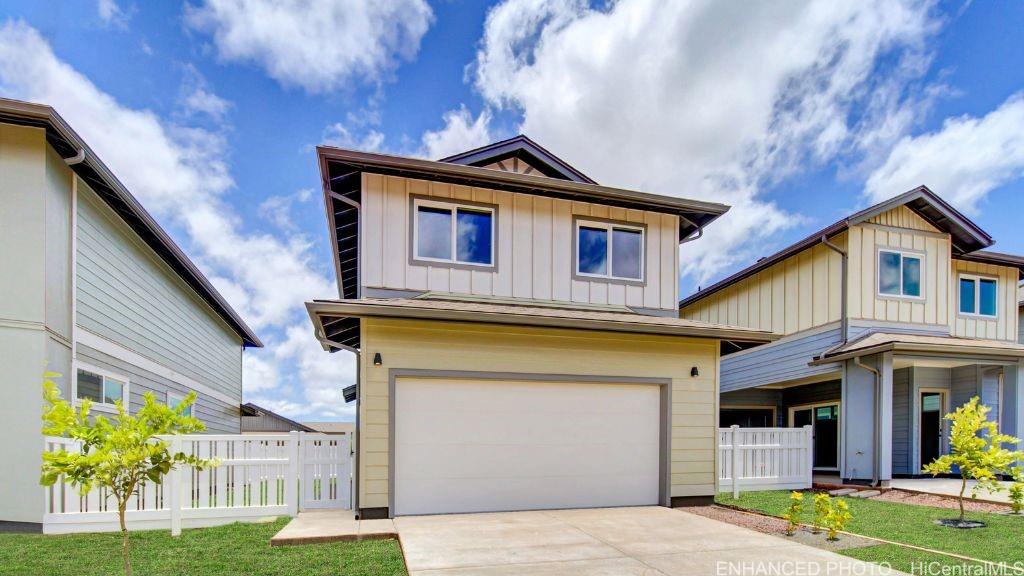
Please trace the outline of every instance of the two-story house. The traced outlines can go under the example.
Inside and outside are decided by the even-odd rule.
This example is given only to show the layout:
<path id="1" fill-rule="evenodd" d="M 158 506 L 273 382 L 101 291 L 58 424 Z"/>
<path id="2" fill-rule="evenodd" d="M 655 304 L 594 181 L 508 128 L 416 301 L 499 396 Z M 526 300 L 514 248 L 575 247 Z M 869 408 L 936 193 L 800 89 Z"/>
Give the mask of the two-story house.
<path id="1" fill-rule="evenodd" d="M 987 233 L 924 186 L 850 216 L 679 302 L 681 318 L 768 330 L 782 338 L 766 346 L 725 345 L 721 366 L 721 426 L 814 426 L 814 463 L 816 470 L 840 475 L 846 481 L 884 483 L 896 476 L 920 474 L 922 466 L 948 450 L 948 425 L 941 417 L 976 395 L 992 408 L 991 415 L 1008 434 L 1023 430 L 1024 396 L 1017 391 L 1024 374 L 1024 347 L 1019 343 L 1018 286 L 1024 258 L 986 251 L 994 242 Z"/>
<path id="2" fill-rule="evenodd" d="M 768 331 L 678 318 L 677 308 L 679 245 L 700 237 L 702 229 L 728 209 L 722 205 L 601 186 L 522 135 L 436 162 L 325 147 L 317 148 L 341 298 L 307 303 L 317 336 L 326 350 L 350 350 L 359 358 L 357 389 L 346 392 L 357 401 L 355 507 L 361 518 L 416 514 L 636 505 L 678 505 L 711 499 L 716 491 L 715 449 L 720 341 L 767 342 L 775 337 Z"/>
<path id="3" fill-rule="evenodd" d="M 49 106 L 0 99 L 0 391 L 0 420 L 4 425 L 3 473 L 0 485 L 0 529 L 40 527 L 44 509 L 39 482 L 42 449 L 42 379 L 45 371 L 56 372 L 63 396 L 77 404 L 91 398 L 94 412 L 111 413 L 119 399 L 133 412 L 141 406 L 143 393 L 152 391 L 159 401 L 174 405 L 192 391 L 198 394 L 191 413 L 205 422 L 209 432 L 239 433 L 242 389 L 242 355 L 245 347 L 262 345 L 258 339 L 186 256 L 71 127 Z"/>

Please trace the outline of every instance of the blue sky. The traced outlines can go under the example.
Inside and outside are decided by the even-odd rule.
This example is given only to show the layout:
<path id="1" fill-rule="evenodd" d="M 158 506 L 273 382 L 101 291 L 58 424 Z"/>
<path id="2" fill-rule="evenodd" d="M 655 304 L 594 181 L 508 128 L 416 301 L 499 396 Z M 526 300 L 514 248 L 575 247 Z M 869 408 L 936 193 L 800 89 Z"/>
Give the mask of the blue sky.
<path id="1" fill-rule="evenodd" d="M 995 236 L 1000 252 L 1024 253 L 1020 224 L 1024 198 L 1024 4 L 1007 2 L 791 2 L 757 6 L 715 2 L 508 0 L 498 3 L 411 0 L 278 2 L 267 0 L 193 0 L 189 3 L 88 0 L 49 3 L 9 0 L 0 7 L 0 95 L 52 104 L 79 131 L 198 263 L 269 345 L 246 354 L 246 397 L 297 419 L 351 419 L 339 389 L 354 379 L 352 356 L 321 353 L 301 308 L 302 301 L 336 294 L 313 146 L 322 143 L 434 158 L 524 132 L 602 183 L 724 202 L 735 206 L 702 240 L 681 250 L 683 296 L 857 209 L 924 183 L 959 207 Z"/>

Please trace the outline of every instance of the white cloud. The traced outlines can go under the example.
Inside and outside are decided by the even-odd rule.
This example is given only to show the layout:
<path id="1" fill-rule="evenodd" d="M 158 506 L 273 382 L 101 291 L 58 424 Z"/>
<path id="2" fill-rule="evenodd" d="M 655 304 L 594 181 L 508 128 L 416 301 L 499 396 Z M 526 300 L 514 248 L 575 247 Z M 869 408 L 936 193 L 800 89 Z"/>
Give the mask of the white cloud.
<path id="1" fill-rule="evenodd" d="M 962 210 L 976 214 L 979 204 L 991 190 L 1024 176 L 1024 93 L 1017 93 L 982 118 L 963 116 L 947 119 L 940 130 L 916 136 L 906 136 L 897 143 L 886 160 L 866 181 L 865 192 L 871 201 L 884 200 L 922 184 L 926 185 Z"/>
<path id="2" fill-rule="evenodd" d="M 913 109 L 919 100 L 909 83 L 918 80 L 930 61 L 923 42 L 936 30 L 928 2 L 890 0 L 835 2 L 831 0 L 762 4 L 703 1 L 668 3 L 651 0 L 621 0 L 593 10 L 584 0 L 507 0 L 490 11 L 471 78 L 489 106 L 522 112 L 522 131 L 603 183 L 728 203 L 734 208 L 710 228 L 705 239 L 682 247 L 682 271 L 701 283 L 728 266 L 756 257 L 774 234 L 800 220 L 764 198 L 764 190 L 798 171 L 853 153 L 859 155 L 901 136 L 916 119 Z"/>
<path id="3" fill-rule="evenodd" d="M 326 145 L 372 152 L 377 152 L 382 150 L 385 138 L 384 134 L 374 129 L 368 129 L 360 134 L 358 129 L 354 129 L 343 123 L 339 122 L 329 126 L 324 130 L 321 140 Z"/>
<path id="4" fill-rule="evenodd" d="M 97 12 L 100 18 L 106 25 L 121 29 L 125 29 L 131 17 L 130 13 L 126 12 L 117 4 L 116 0 L 97 0 Z"/>
<path id="5" fill-rule="evenodd" d="M 438 130 L 425 132 L 422 137 L 422 147 L 418 155 L 434 160 L 479 147 L 491 143 L 491 136 L 489 130 L 491 114 L 488 110 L 484 110 L 474 119 L 469 111 L 464 107 L 446 112 L 443 117 L 444 127 Z"/>
<path id="6" fill-rule="evenodd" d="M 204 115 L 217 122 L 223 121 L 225 115 L 232 106 L 232 103 L 211 91 L 206 80 L 200 72 L 191 64 L 184 67 L 184 78 L 182 86 L 182 95 L 180 99 L 184 112 L 187 116 Z"/>
<path id="7" fill-rule="evenodd" d="M 219 57 L 224 61 L 257 63 L 268 75 L 286 86 L 298 86 L 311 93 L 321 93 L 337 89 L 354 80 L 376 82 L 402 60 L 415 58 L 421 40 L 433 19 L 432 11 L 425 0 L 377 0 L 370 2 L 339 2 L 335 0 L 205 0 L 198 6 L 186 5 L 185 23 L 191 28 L 211 35 Z"/>
<path id="8" fill-rule="evenodd" d="M 327 356 L 315 341 L 303 304 L 307 300 L 337 293 L 334 281 L 314 264 L 310 240 L 302 234 L 286 234 L 280 237 L 248 232 L 220 197 L 235 185 L 228 168 L 225 138 L 217 132 L 167 122 L 151 111 L 128 108 L 97 88 L 87 78 L 56 57 L 46 40 L 34 29 L 22 23 L 10 21 L 0 25 L 0 93 L 10 97 L 53 105 L 155 216 L 187 234 L 195 259 L 237 310 L 268 342 L 268 350 L 246 352 L 246 367 L 256 370 L 245 378 L 256 387 L 285 386 L 290 382 L 315 390 L 311 393 L 327 415 L 331 391 L 338 389 L 334 401 L 341 406 L 340 384 L 350 379 L 351 367 L 341 362 L 319 361 L 314 356 Z M 284 340 L 274 336 L 287 333 L 287 345 L 280 351 L 274 346 Z M 313 373 L 292 372 L 310 367 Z"/>
<path id="9" fill-rule="evenodd" d="M 260 203 L 258 213 L 260 217 L 272 223 L 280 229 L 286 232 L 296 232 L 299 230 L 292 219 L 291 209 L 294 204 L 307 202 L 312 199 L 314 194 L 312 189 L 302 189 L 292 194 L 272 196 Z"/>

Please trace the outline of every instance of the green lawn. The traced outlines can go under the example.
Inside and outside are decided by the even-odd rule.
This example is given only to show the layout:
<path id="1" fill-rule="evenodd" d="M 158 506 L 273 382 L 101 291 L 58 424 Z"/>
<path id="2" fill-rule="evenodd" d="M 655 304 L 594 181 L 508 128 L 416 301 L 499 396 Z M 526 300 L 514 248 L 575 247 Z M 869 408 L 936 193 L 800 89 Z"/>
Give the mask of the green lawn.
<path id="1" fill-rule="evenodd" d="M 959 513 L 953 510 L 880 501 L 845 498 L 853 517 L 847 528 L 849 532 L 995 562 L 1015 563 L 1024 561 L 1024 518 L 988 513 L 968 512 L 968 519 L 982 520 L 988 524 L 986 528 L 970 530 L 959 530 L 936 525 L 934 519 L 955 518 Z M 909 571 L 910 562 L 935 560 L 945 564 L 962 564 L 959 560 L 889 545 L 843 551 L 845 555 L 875 562 L 890 561 L 897 570 Z M 789 491 L 746 492 L 737 501 L 728 494 L 720 494 L 717 501 L 724 504 L 742 507 L 780 517 L 789 505 Z M 805 517 L 808 524 L 812 519 L 812 506 L 805 499 Z"/>
<path id="2" fill-rule="evenodd" d="M 392 540 L 378 540 L 270 548 L 269 539 L 289 521 L 281 519 L 269 524 L 235 524 L 212 528 L 185 530 L 179 538 L 170 537 L 169 531 L 144 531 L 131 534 L 134 573 L 141 576 L 232 575 L 314 576 L 406 575 L 399 543 Z M 81 534 L 61 536 L 47 536 L 31 534 L 0 534 L 0 575 L 35 576 L 108 576 L 122 573 L 120 534 Z"/>

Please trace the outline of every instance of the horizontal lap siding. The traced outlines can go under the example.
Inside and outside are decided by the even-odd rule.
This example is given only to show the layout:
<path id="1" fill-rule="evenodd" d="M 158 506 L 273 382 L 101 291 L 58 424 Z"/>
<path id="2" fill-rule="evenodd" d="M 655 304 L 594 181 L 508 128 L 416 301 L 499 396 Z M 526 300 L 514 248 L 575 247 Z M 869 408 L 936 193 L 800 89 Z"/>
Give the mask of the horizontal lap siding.
<path id="1" fill-rule="evenodd" d="M 363 174 L 360 276 L 363 287 L 446 292 L 470 295 L 615 305 L 676 310 L 678 296 L 678 218 L 671 215 L 480 188 L 373 174 Z M 498 270 L 471 270 L 410 263 L 411 195 L 478 202 L 497 206 L 496 256 Z M 624 221 L 646 226 L 645 286 L 629 286 L 599 281 L 573 280 L 574 256 L 572 252 L 573 216 L 587 216 Z"/>
<path id="2" fill-rule="evenodd" d="M 835 365 L 811 366 L 807 364 L 817 355 L 840 342 L 841 338 L 839 327 L 803 336 L 793 337 L 723 357 L 721 361 L 721 390 L 726 392 L 792 380 L 796 380 L 830 373 L 838 370 Z"/>
<path id="3" fill-rule="evenodd" d="M 111 211 L 80 181 L 78 199 L 77 268 L 77 323 L 86 329 L 229 396 L 241 398 L 241 341 L 210 308 Z"/>
<path id="4" fill-rule="evenodd" d="M 420 369 L 665 378 L 672 378 L 671 496 L 713 495 L 715 488 L 714 464 L 717 396 L 716 373 L 718 341 L 567 330 L 423 321 L 367 319 L 362 322 L 362 338 L 366 358 L 380 352 L 384 364 L 379 367 L 364 362 L 362 366 L 360 421 L 360 507 L 388 507 L 389 456 L 388 371 L 392 369 Z M 697 366 L 700 376 L 690 377 L 691 366 Z"/>
<path id="5" fill-rule="evenodd" d="M 825 246 L 819 245 L 791 257 L 733 285 L 723 289 L 681 310 L 681 317 L 687 319 L 767 330 L 780 334 L 791 334 L 839 320 L 841 311 L 841 256 Z M 845 234 L 833 240 L 840 245 L 845 244 Z"/>
<path id="6" fill-rule="evenodd" d="M 133 415 L 143 406 L 145 392 L 152 392 L 159 403 L 166 403 L 168 391 L 183 396 L 189 393 L 190 389 L 169 379 L 83 345 L 79 344 L 77 348 L 77 356 L 80 361 L 100 369 L 103 369 L 128 379 L 129 383 L 129 410 Z M 227 403 L 198 392 L 192 414 L 203 421 L 208 433 L 240 433 L 240 411 L 238 403 Z"/>

